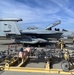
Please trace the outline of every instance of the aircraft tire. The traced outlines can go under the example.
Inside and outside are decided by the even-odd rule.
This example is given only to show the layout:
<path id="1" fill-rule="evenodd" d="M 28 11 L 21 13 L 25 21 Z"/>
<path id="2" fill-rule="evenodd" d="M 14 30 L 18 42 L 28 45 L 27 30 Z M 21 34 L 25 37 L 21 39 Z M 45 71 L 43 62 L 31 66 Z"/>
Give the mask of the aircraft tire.
<path id="1" fill-rule="evenodd" d="M 69 71 L 70 66 L 68 61 L 64 60 L 63 62 L 62 60 L 61 66 L 62 70 L 67 72 L 68 71 Z"/>

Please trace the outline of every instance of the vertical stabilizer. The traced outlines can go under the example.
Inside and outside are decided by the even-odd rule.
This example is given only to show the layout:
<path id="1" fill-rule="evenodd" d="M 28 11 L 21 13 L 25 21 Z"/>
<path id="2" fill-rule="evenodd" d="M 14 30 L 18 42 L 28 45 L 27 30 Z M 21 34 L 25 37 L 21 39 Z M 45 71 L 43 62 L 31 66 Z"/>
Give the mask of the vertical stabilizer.
<path id="1" fill-rule="evenodd" d="M 0 36 L 4 35 L 2 36 L 6 35 L 10 35 L 8 34 L 13 35 L 20 35 L 20 31 L 17 24 L 18 21 L 22 21 L 22 19 L 12 18 L 4 18 L 0 19 Z"/>

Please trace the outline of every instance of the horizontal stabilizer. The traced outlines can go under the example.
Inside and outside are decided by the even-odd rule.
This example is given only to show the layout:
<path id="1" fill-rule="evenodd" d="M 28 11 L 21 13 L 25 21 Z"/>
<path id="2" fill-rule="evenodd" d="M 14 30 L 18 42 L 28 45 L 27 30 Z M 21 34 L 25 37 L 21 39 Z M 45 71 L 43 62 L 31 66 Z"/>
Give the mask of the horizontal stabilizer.
<path id="1" fill-rule="evenodd" d="M 21 18 L 17 19 L 19 18 L 0 18 L 0 21 L 22 21 L 22 19 Z"/>

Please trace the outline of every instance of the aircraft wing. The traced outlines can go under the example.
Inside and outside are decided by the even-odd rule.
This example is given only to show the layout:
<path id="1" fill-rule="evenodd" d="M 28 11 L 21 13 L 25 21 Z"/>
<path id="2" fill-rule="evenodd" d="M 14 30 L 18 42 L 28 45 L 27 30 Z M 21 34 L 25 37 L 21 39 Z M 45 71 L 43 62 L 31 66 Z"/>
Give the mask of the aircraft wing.
<path id="1" fill-rule="evenodd" d="M 22 39 L 22 37 L 18 39 L 17 37 L 15 40 L 15 42 L 18 43 L 22 43 L 31 44 L 42 43 L 47 42 L 47 40 L 40 38 L 34 38 L 27 36 L 26 37 L 28 38 L 23 37 Z"/>

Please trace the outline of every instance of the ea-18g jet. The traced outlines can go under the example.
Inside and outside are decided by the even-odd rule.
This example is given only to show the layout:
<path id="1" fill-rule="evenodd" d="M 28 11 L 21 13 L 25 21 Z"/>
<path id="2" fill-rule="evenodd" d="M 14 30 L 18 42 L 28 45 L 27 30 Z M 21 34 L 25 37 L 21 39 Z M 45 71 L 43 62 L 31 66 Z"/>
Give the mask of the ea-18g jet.
<path id="1" fill-rule="evenodd" d="M 41 43 L 49 41 L 48 40 L 48 38 L 57 38 L 57 39 L 61 38 L 62 32 L 53 30 L 51 29 L 61 23 L 61 21 L 59 20 L 57 21 L 56 21 L 53 23 L 52 23 L 47 27 L 43 29 L 38 29 L 38 27 L 29 27 L 26 29 L 21 31 L 21 35 L 24 36 L 25 35 L 32 38 L 34 41 L 35 42 L 31 41 L 32 45 L 34 43 Z"/>
<path id="2" fill-rule="evenodd" d="M 20 29 L 17 23 L 17 22 L 22 21 L 22 19 L 12 18 L 4 18 L 0 19 L 0 36 L 8 38 L 8 37 L 11 38 L 15 39 L 15 42 L 18 43 L 27 43 L 32 44 L 41 43 L 48 42 L 48 38 L 54 38 L 58 39 L 65 35 L 63 31 L 60 31 L 56 29 L 57 30 L 52 30 L 53 27 L 61 23 L 61 21 L 60 20 L 56 21 L 53 23 L 52 23 L 47 27 L 43 29 L 39 29 L 36 27 L 28 27 L 27 29 L 23 30 Z"/>
<path id="3" fill-rule="evenodd" d="M 4 37 L 8 38 L 6 37 L 14 38 L 15 40 L 15 42 L 20 43 L 28 43 L 32 44 L 39 43 L 47 42 L 47 38 L 50 38 L 48 37 L 53 38 L 60 38 L 62 34 L 63 33 L 59 31 L 55 31 L 51 30 L 52 28 L 53 27 L 61 23 L 61 21 L 59 20 L 49 25 L 52 25 L 50 26 L 49 26 L 44 29 L 39 29 L 36 27 L 28 27 L 28 28 L 24 30 L 20 30 L 19 26 L 18 26 L 17 22 L 22 21 L 22 19 L 12 18 L 4 18 L 0 19 L 0 36 Z"/>

